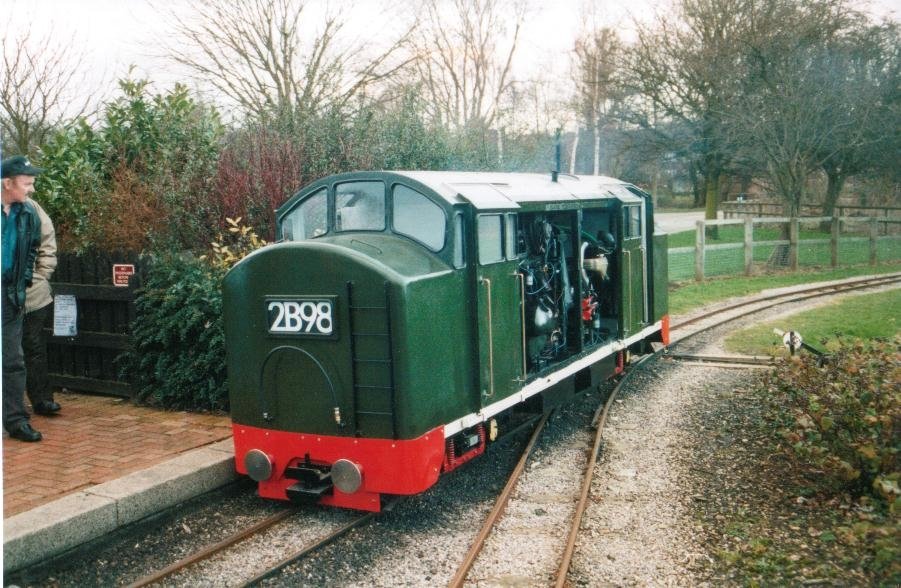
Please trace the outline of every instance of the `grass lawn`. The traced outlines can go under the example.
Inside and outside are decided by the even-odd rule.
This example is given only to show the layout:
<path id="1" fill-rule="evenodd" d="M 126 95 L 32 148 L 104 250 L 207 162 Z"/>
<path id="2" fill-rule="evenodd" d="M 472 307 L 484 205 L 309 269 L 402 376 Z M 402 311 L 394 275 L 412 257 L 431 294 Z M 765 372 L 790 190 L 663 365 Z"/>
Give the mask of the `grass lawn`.
<path id="1" fill-rule="evenodd" d="M 711 279 L 700 282 L 688 282 L 669 286 L 669 310 L 671 315 L 679 315 L 706 304 L 734 297 L 752 295 L 767 289 L 848 278 L 865 275 L 901 272 L 901 262 L 879 264 L 874 267 L 867 265 L 825 270 L 815 270 L 748 277 L 739 277 Z"/>
<path id="2" fill-rule="evenodd" d="M 725 341 L 727 351 L 752 355 L 766 355 L 777 351 L 780 355 L 785 352 L 780 337 L 773 333 L 774 328 L 799 332 L 807 343 L 819 349 L 828 350 L 828 343 L 824 347 L 823 340 L 834 341 L 837 335 L 864 339 L 891 338 L 901 332 L 901 288 L 877 293 L 855 295 L 826 306 L 816 308 L 762 324 L 730 335 Z"/>

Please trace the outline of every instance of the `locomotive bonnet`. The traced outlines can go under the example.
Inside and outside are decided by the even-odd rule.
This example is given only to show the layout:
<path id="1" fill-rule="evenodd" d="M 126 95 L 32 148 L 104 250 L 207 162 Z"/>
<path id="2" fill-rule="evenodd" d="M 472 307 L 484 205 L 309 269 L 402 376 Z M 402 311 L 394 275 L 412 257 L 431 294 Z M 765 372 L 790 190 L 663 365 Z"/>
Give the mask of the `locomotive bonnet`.
<path id="1" fill-rule="evenodd" d="M 633 185 L 607 177 L 524 174 L 445 172 L 357 172 L 326 177 L 303 188 L 277 211 L 277 242 L 253 253 L 231 268 L 223 283 L 228 376 L 237 469 L 257 481 L 262 497 L 379 511 L 383 494 L 419 494 L 434 484 L 440 476 L 476 456 L 524 416 L 568 400 L 620 370 L 630 351 L 641 351 L 652 341 L 667 343 L 666 288 L 666 235 L 654 235 L 651 197 Z"/>

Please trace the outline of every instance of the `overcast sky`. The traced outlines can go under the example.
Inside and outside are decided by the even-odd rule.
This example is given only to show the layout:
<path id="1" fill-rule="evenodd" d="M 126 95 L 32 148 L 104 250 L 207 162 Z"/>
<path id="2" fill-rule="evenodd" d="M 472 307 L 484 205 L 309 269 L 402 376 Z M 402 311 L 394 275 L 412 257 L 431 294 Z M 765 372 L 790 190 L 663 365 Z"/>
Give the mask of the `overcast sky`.
<path id="1" fill-rule="evenodd" d="M 154 8 L 154 4 L 190 14 L 191 0 L 6 0 L 2 3 L 10 9 L 7 16 L 16 28 L 31 27 L 34 35 L 42 38 L 50 34 L 60 40 L 75 39 L 76 47 L 84 51 L 86 62 L 90 64 L 94 81 L 104 78 L 113 81 L 125 75 L 130 65 L 135 65 L 137 74 L 166 87 L 179 78 L 172 65 L 159 57 L 159 41 L 172 38 L 172 24 Z M 563 57 L 571 50 L 575 36 L 585 23 L 584 11 L 590 0 L 532 0 L 532 9 L 525 24 L 517 54 L 517 75 L 526 77 L 533 71 L 546 68 L 549 61 Z M 647 18 L 662 0 L 596 0 L 602 14 L 601 24 L 629 28 L 632 16 Z M 348 29 L 373 32 L 371 12 L 380 13 L 384 0 L 357 0 L 358 10 L 348 14 Z M 341 5 L 333 0 L 332 5 Z"/>
<path id="2" fill-rule="evenodd" d="M 31 27 L 33 35 L 42 38 L 51 35 L 61 41 L 72 39 L 76 48 L 84 53 L 84 61 L 90 67 L 90 77 L 86 85 L 107 95 L 113 83 L 125 75 L 131 65 L 135 66 L 137 76 L 153 81 L 155 91 L 163 91 L 184 76 L 159 56 L 161 41 L 172 39 L 172 24 L 155 10 L 153 0 L 2 0 L 4 19 L 14 28 Z M 668 0 L 537 0 L 532 0 L 532 10 L 526 22 L 517 54 L 516 73 L 518 77 L 530 77 L 535 72 L 557 71 L 563 77 L 569 76 L 566 67 L 568 54 L 579 31 L 591 23 L 586 15 L 586 6 L 593 4 L 598 7 L 598 25 L 619 27 L 628 34 L 633 19 L 648 20 L 658 10 L 667 6 Z M 348 28 L 366 35 L 380 30 L 372 25 L 387 0 L 357 0 L 361 7 L 349 15 Z M 901 0 L 872 0 L 868 4 L 876 15 L 897 17 L 901 9 Z M 191 0 L 156 0 L 155 4 L 189 14 L 191 9 Z M 340 0 L 332 0 L 332 6 L 341 5 Z M 13 35 L 5 34 L 4 41 Z"/>

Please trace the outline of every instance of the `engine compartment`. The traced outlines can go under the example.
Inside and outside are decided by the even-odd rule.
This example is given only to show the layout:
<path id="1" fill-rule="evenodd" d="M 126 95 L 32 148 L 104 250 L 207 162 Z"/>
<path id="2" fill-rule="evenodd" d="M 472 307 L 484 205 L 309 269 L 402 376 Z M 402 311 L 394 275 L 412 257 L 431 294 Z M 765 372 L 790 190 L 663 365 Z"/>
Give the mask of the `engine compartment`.
<path id="1" fill-rule="evenodd" d="M 586 348 L 601 344 L 617 336 L 618 322 L 615 291 L 616 283 L 616 246 L 614 218 L 606 209 L 585 210 L 580 216 L 577 212 L 525 213 L 519 215 L 517 248 L 521 255 L 517 270 L 523 278 L 527 368 L 529 373 L 536 373 Z"/>

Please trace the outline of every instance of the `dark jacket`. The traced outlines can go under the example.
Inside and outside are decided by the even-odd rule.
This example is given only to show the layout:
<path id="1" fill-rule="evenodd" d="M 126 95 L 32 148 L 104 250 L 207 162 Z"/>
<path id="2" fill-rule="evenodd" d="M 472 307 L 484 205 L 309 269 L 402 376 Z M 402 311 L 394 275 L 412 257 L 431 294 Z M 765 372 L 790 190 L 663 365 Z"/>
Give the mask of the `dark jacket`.
<path id="1" fill-rule="evenodd" d="M 35 261 L 41 241 L 40 219 L 33 205 L 26 201 L 15 219 L 16 225 L 16 253 L 14 257 L 12 273 L 13 278 L 9 283 L 3 282 L 3 293 L 14 306 L 20 309 L 24 307 L 26 295 L 26 288 L 31 285 Z"/>

